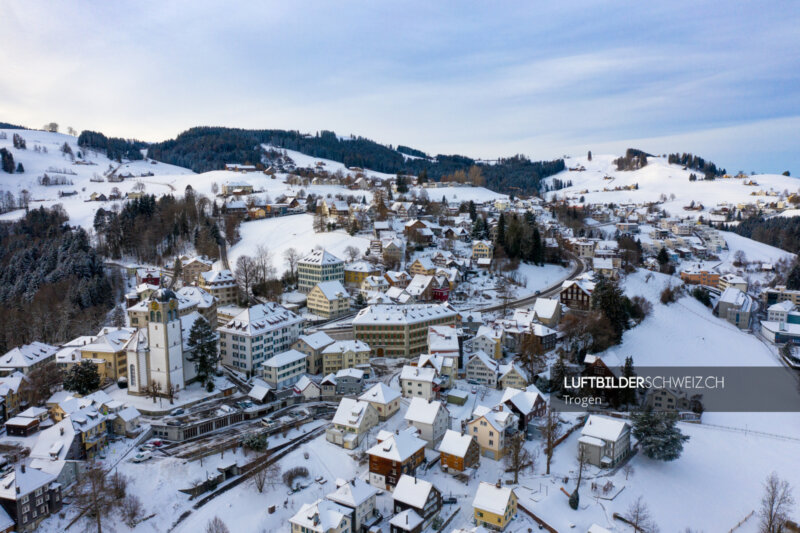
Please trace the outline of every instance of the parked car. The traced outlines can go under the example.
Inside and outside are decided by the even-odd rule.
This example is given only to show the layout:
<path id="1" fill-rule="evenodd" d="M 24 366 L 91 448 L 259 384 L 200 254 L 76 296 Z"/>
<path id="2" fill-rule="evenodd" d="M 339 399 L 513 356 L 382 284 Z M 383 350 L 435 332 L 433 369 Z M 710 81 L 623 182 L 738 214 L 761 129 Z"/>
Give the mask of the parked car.
<path id="1" fill-rule="evenodd" d="M 177 416 L 181 415 L 185 413 L 185 410 L 182 408 L 177 408 L 170 412 L 171 417 L 172 416 Z"/>
<path id="2" fill-rule="evenodd" d="M 157 448 L 160 448 L 162 445 L 163 447 L 163 441 L 159 440 L 151 440 L 149 444 Z"/>
<path id="3" fill-rule="evenodd" d="M 152 458 L 152 454 L 150 452 L 146 451 L 141 453 L 137 454 L 132 458 L 132 462 L 136 463 L 140 463 L 148 460 Z"/>
<path id="4" fill-rule="evenodd" d="M 478 390 L 477 387 L 473 386 L 471 390 L 472 395 L 473 394 L 476 394 Z"/>
<path id="5" fill-rule="evenodd" d="M 453 497 L 449 497 L 447 498 L 443 498 L 442 500 L 442 504 L 446 505 L 450 505 L 457 504 L 458 502 L 457 498 Z"/>

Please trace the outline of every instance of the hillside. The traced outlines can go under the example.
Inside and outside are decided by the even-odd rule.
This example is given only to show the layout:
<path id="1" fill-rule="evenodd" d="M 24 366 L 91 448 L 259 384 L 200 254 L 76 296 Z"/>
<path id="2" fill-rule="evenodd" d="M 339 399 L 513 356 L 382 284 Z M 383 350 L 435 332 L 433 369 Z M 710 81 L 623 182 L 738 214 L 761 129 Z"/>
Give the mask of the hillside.
<path id="1" fill-rule="evenodd" d="M 90 228 L 96 211 L 100 207 L 111 208 L 116 202 L 90 202 L 90 195 L 94 193 L 110 195 L 115 187 L 124 195 L 133 191 L 138 182 L 144 184 L 146 192 L 158 195 L 173 192 L 172 188 L 159 180 L 161 175 L 194 175 L 192 171 L 172 165 L 146 160 L 118 163 L 109 159 L 106 155 L 90 150 L 85 150 L 78 146 L 76 137 L 63 134 L 32 130 L 20 130 L 0 129 L 0 137 L 5 133 L 6 139 L 0 138 L 0 148 L 10 151 L 13 156 L 15 164 L 22 163 L 25 172 L 9 174 L 0 171 L 0 192 L 5 199 L 9 193 L 17 200 L 25 190 L 29 193 L 31 207 L 62 204 L 69 215 L 71 224 Z M 91 181 L 97 176 L 102 177 L 111 168 L 116 169 L 116 175 L 132 175 L 136 177 L 116 183 Z M 46 174 L 51 178 L 59 177 L 71 183 L 60 185 L 42 185 L 37 181 Z M 13 148 L 13 134 L 20 134 L 26 141 L 26 149 Z M 24 211 L 18 209 L 0 215 L 0 219 L 18 219 Z M 75 157 L 75 162 L 66 154 L 62 153 L 61 148 L 66 142 Z M 60 193 L 77 192 L 75 195 L 61 197 Z M 77 158 L 79 151 L 85 157 Z M 141 176 L 150 173 L 154 176 Z"/>
<path id="2" fill-rule="evenodd" d="M 569 168 L 586 168 L 581 171 L 566 170 L 545 179 L 544 183 L 551 187 L 558 181 L 571 182 L 571 186 L 545 193 L 547 199 L 564 198 L 577 204 L 582 196 L 586 203 L 636 203 L 657 202 L 663 195 L 667 199 L 660 207 L 675 216 L 709 217 L 709 210 L 720 204 L 754 203 L 759 199 L 765 202 L 775 202 L 786 190 L 790 193 L 800 191 L 800 180 L 782 175 L 761 174 L 740 178 L 688 181 L 691 174 L 700 174 L 697 170 L 685 169 L 681 166 L 669 164 L 664 157 L 649 157 L 647 165 L 641 169 L 628 171 L 619 171 L 613 161 L 618 156 L 610 155 L 595 155 L 591 161 L 584 157 L 569 158 L 566 162 Z M 693 202 L 704 204 L 704 211 L 684 211 L 683 207 Z M 776 196 L 754 196 L 754 193 L 772 193 Z M 758 184 L 753 186 L 744 185 L 751 180 Z M 630 189 L 638 184 L 638 189 Z"/>

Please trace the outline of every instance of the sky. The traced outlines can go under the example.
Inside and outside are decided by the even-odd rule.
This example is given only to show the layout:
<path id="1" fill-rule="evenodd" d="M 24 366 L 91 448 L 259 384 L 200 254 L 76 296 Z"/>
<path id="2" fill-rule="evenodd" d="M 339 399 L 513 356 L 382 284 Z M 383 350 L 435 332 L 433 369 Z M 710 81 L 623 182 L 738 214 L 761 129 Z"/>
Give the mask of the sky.
<path id="1" fill-rule="evenodd" d="M 56 2 L 0 0 L 0 120 L 39 128 L 47 122 L 149 141 L 165 140 L 196 125 L 293 129 L 311 133 L 324 129 L 364 136 L 386 144 L 411 146 L 431 154 L 458 153 L 483 159 L 522 153 L 536 159 L 593 153 L 620 153 L 632 146 L 653 153 L 694 152 L 731 171 L 800 172 L 800 4 L 789 2 L 672 1 L 664 2 L 571 1 L 567 2 L 373 1 L 214 2 L 205 0 Z"/>

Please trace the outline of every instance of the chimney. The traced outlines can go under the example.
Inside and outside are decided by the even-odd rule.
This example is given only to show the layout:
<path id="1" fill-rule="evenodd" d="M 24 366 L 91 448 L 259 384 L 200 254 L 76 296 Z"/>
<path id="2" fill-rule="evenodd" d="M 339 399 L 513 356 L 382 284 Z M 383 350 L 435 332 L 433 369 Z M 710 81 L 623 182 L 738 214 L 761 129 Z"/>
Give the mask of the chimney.
<path id="1" fill-rule="evenodd" d="M 63 436 L 64 434 L 64 427 L 62 427 L 64 426 L 60 427 L 60 435 Z"/>
<path id="2" fill-rule="evenodd" d="M 21 470 L 22 471 L 20 472 L 24 474 L 26 471 L 26 466 L 24 463 L 20 465 Z"/>
<path id="3" fill-rule="evenodd" d="M 498 478 L 498 479 L 496 483 L 496 488 L 500 489 L 502 485 L 501 483 L 501 479 Z"/>

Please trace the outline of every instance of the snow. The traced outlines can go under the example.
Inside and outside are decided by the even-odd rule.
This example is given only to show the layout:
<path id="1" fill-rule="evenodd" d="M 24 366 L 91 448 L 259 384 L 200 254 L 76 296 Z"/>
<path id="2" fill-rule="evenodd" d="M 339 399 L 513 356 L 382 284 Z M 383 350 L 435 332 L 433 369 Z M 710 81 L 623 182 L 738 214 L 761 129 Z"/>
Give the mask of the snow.
<path id="1" fill-rule="evenodd" d="M 5 148 L 12 152 L 15 163 L 22 163 L 25 170 L 22 174 L 5 174 L 0 189 L 12 192 L 16 197 L 23 188 L 29 191 L 33 200 L 30 207 L 47 206 L 62 204 L 69 215 L 71 223 L 88 229 L 92 227 L 95 212 L 101 207 L 108 209 L 123 201 L 88 202 L 90 193 L 95 192 L 108 196 L 113 188 L 118 188 L 123 195 L 132 191 L 136 183 L 141 181 L 146 187 L 145 192 L 160 195 L 174 191 L 165 182 L 163 175 L 168 175 L 170 180 L 176 180 L 180 176 L 196 176 L 191 170 L 163 163 L 152 164 L 147 160 L 124 162 L 116 172 L 121 175 L 134 174 L 135 178 L 127 178 L 121 182 L 90 182 L 94 174 L 102 175 L 110 165 L 116 168 L 119 164 L 92 150 L 85 150 L 77 145 L 77 138 L 69 135 L 31 130 L 3 130 L 8 139 L 0 139 L 0 148 Z M 38 185 L 37 178 L 45 173 L 51 176 L 65 174 L 48 170 L 52 168 L 72 171 L 77 175 L 65 175 L 72 181 L 73 185 L 53 186 Z M 73 164 L 69 157 L 62 154 L 60 148 L 66 141 L 75 155 L 80 150 L 85 156 L 86 160 L 96 164 L 92 165 Z M 27 150 L 13 149 L 12 136 L 16 132 L 26 140 Z M 23 209 L 0 215 L 0 219 L 13 220 L 24 215 Z M 58 191 L 77 191 L 78 195 L 59 198 Z M 36 145 L 48 148 L 46 153 L 34 151 Z M 139 176 L 150 172 L 156 176 Z M 191 183 L 191 177 L 186 177 L 186 184 Z"/>
<path id="2" fill-rule="evenodd" d="M 263 367 L 275 367 L 277 368 L 294 363 L 301 360 L 305 360 L 307 355 L 291 348 L 290 350 L 277 354 L 262 363 Z"/>
<path id="3" fill-rule="evenodd" d="M 392 494 L 394 500 L 400 502 L 407 504 L 415 508 L 420 509 L 424 508 L 426 502 L 429 494 L 433 486 L 431 482 L 419 479 L 415 477 L 403 474 L 398 481 Z"/>
<path id="4" fill-rule="evenodd" d="M 350 175 L 355 176 L 356 172 L 346 167 L 343 163 L 328 159 L 315 157 L 295 151 L 274 146 L 264 143 L 263 147 L 268 150 L 275 150 L 283 152 L 294 161 L 296 168 L 315 168 L 318 162 L 325 163 L 321 168 L 331 174 L 335 174 L 339 170 L 345 175 Z M 393 180 L 396 176 L 393 174 L 387 174 L 367 169 L 363 169 L 363 173 L 369 178 L 377 178 L 383 180 Z"/>
<path id="5" fill-rule="evenodd" d="M 477 489 L 473 503 L 473 507 L 480 509 L 499 515 L 504 515 L 512 494 L 512 489 L 507 487 L 502 487 L 498 488 L 493 483 L 481 482 Z"/>
<path id="6" fill-rule="evenodd" d="M 463 435 L 456 431 L 448 429 L 445 433 L 437 449 L 439 452 L 459 457 L 465 457 L 469 446 L 473 439 L 471 435 Z"/>
<path id="7" fill-rule="evenodd" d="M 342 283 L 336 279 L 331 281 L 326 281 L 318 283 L 317 286 L 327 300 L 336 300 L 343 297 L 348 298 L 349 294 Z"/>
<path id="8" fill-rule="evenodd" d="M 563 171 L 546 179 L 545 183 L 552 184 L 555 180 L 572 181 L 572 186 L 562 189 L 545 193 L 547 199 L 568 197 L 576 203 L 582 195 L 586 203 L 612 203 L 619 204 L 657 202 L 662 194 L 669 198 L 662 206 L 668 213 L 678 216 L 708 217 L 708 210 L 718 203 L 738 204 L 743 203 L 754 203 L 758 200 L 772 202 L 777 200 L 778 196 L 754 196 L 750 194 L 759 191 L 781 193 L 786 190 L 796 192 L 800 187 L 799 179 L 780 175 L 766 174 L 749 176 L 745 179 L 730 178 L 707 181 L 700 179 L 694 182 L 689 182 L 689 175 L 693 173 L 701 175 L 697 170 L 683 170 L 681 165 L 671 165 L 662 157 L 648 157 L 648 165 L 636 171 L 617 171 L 613 161 L 617 156 L 611 155 L 594 155 L 591 162 L 585 156 L 568 159 L 569 167 L 585 166 L 585 171 Z M 707 211 L 684 211 L 683 207 L 692 201 L 703 204 Z M 631 186 L 638 184 L 638 190 L 603 190 Z M 759 186 L 745 186 L 744 182 L 753 179 Z M 670 200 L 672 193 L 676 197 Z M 607 176 L 613 179 L 603 179 Z"/>
<path id="9" fill-rule="evenodd" d="M 363 254 L 369 247 L 369 237 L 351 236 L 344 231 L 315 233 L 313 227 L 313 214 L 301 214 L 243 222 L 240 227 L 241 240 L 228 251 L 229 264 L 234 265 L 239 256 L 246 255 L 255 256 L 258 245 L 263 245 L 269 250 L 273 266 L 277 269 L 279 275 L 288 269 L 284 256 L 287 249 L 294 248 L 301 256 L 309 254 L 317 245 L 338 256 L 344 256 L 346 247 L 353 246 Z"/>
<path id="10" fill-rule="evenodd" d="M 399 392 L 389 387 L 385 384 L 381 382 L 374 385 L 360 396 L 359 399 L 364 401 L 384 404 L 388 404 L 401 396 Z"/>
<path id="11" fill-rule="evenodd" d="M 367 454 L 394 461 L 403 462 L 410 457 L 425 447 L 426 442 L 416 436 L 416 430 L 409 428 L 398 433 L 400 434 L 391 434 L 386 439 L 367 450 Z"/>
<path id="12" fill-rule="evenodd" d="M 416 422 L 422 424 L 433 425 L 437 415 L 442 407 L 441 401 L 433 401 L 429 402 L 426 400 L 415 396 L 411 401 L 404 418 L 410 423 Z"/>
<path id="13" fill-rule="evenodd" d="M 457 314 L 453 308 L 446 304 L 421 304 L 399 305 L 372 305 L 361 310 L 353 320 L 353 324 L 373 325 L 378 324 L 391 324 L 398 325 L 409 324 L 453 316 Z"/>
<path id="14" fill-rule="evenodd" d="M 624 431 L 627 425 L 624 420 L 595 415 L 590 415 L 586 423 L 581 431 L 581 435 L 601 439 L 605 441 L 616 442 L 619 437 Z"/>
<path id="15" fill-rule="evenodd" d="M 370 406 L 367 402 L 356 400 L 349 398 L 342 398 L 331 423 L 345 426 L 359 428 L 363 418 Z"/>
<path id="16" fill-rule="evenodd" d="M 410 194 L 414 196 L 419 196 L 424 190 L 427 194 L 429 199 L 437 202 L 441 201 L 443 195 L 449 204 L 467 202 L 472 201 L 477 204 L 493 202 L 496 200 L 508 200 L 508 195 L 492 191 L 483 187 L 450 187 L 443 186 L 439 187 L 415 187 L 410 190 Z"/>

